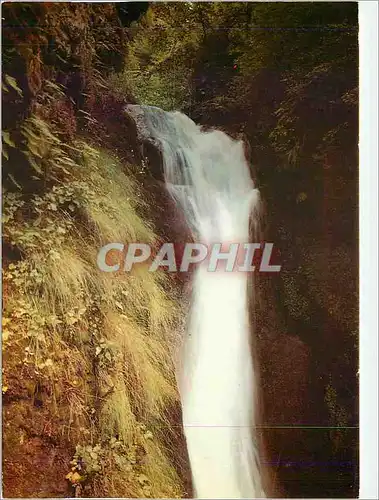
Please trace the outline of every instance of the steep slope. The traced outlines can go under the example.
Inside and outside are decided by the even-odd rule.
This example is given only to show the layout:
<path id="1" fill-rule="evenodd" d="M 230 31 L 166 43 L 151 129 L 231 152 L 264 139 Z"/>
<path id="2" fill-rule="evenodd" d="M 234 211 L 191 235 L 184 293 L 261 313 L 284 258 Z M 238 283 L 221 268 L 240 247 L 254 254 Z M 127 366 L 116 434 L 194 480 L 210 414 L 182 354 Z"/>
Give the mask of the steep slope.
<path id="1" fill-rule="evenodd" d="M 163 272 L 150 273 L 142 266 L 134 273 L 104 273 L 97 268 L 96 255 L 103 244 L 115 241 L 125 243 L 136 241 L 157 244 L 160 239 L 150 219 L 149 196 L 141 184 L 149 181 L 122 113 L 123 99 L 116 98 L 104 84 L 104 76 L 122 64 L 124 31 L 114 5 L 66 4 L 6 4 L 4 8 L 3 129 L 3 360 L 4 492 L 6 497 L 61 497 L 65 496 L 124 497 L 180 497 L 184 495 L 185 463 L 183 440 L 180 429 L 180 413 L 172 359 L 180 316 L 176 298 L 177 287 Z"/>

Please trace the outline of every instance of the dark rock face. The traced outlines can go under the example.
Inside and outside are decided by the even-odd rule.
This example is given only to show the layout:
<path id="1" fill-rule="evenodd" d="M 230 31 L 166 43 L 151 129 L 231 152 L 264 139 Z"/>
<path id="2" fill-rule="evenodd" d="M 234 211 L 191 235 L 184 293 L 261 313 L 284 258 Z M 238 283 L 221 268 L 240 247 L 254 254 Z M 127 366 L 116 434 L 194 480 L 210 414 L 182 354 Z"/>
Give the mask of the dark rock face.
<path id="1" fill-rule="evenodd" d="M 145 13 L 149 6 L 149 2 L 120 2 L 116 4 L 118 16 L 123 26 L 129 26 L 132 22 L 136 21 Z"/>
<path id="2" fill-rule="evenodd" d="M 143 107 L 136 105 L 127 105 L 124 109 L 125 116 L 126 116 L 136 145 L 136 149 L 139 155 L 140 161 L 145 163 L 152 176 L 156 179 L 164 182 L 163 157 L 161 144 L 156 139 L 152 137 L 146 125 L 145 121 Z"/>
<path id="3" fill-rule="evenodd" d="M 163 157 L 162 153 L 161 148 L 158 142 L 154 140 L 144 140 L 141 145 L 142 156 L 146 163 L 147 163 L 148 169 L 151 173 L 153 177 L 160 180 L 164 181 L 163 161 Z"/>

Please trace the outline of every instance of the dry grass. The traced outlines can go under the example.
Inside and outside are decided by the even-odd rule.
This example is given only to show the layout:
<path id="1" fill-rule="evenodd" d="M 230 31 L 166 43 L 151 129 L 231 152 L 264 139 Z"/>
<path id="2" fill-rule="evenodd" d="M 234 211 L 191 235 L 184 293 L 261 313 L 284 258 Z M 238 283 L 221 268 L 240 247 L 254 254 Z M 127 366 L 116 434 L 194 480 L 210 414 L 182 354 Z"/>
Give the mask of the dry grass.
<path id="1" fill-rule="evenodd" d="M 115 435 L 127 445 L 136 442 L 143 451 L 132 468 L 147 477 L 149 486 L 142 491 L 140 482 L 130 475 L 130 462 L 120 460 L 106 475 L 95 477 L 96 494 L 112 496 L 151 496 L 155 497 L 180 496 L 180 480 L 157 438 L 141 439 L 140 423 L 148 428 L 158 422 L 168 427 L 166 409 L 178 399 L 172 360 L 173 337 L 177 307 L 167 293 L 170 285 L 163 273 L 150 273 L 142 266 L 134 273 L 103 273 L 97 269 L 96 255 L 102 244 L 110 242 L 154 242 L 156 237 L 151 226 L 142 219 L 139 212 L 145 209 L 137 183 L 122 171 L 126 168 L 109 155 L 81 143 L 76 146 L 76 168 L 71 171 L 71 183 L 82 190 L 75 192 L 75 210 L 72 214 L 67 208 L 67 200 L 54 202 L 53 210 L 43 210 L 34 221 L 14 219 L 7 234 L 14 239 L 13 233 L 29 234 L 26 240 L 16 234 L 16 243 L 23 253 L 24 271 L 10 270 L 8 278 L 7 314 L 12 322 L 12 333 L 5 345 L 6 350 L 13 344 L 27 344 L 30 354 L 28 361 L 38 368 L 37 372 L 51 388 L 56 411 L 65 416 L 66 424 L 62 431 L 73 443 L 105 443 Z M 51 241 L 46 241 L 47 233 L 51 234 Z"/>

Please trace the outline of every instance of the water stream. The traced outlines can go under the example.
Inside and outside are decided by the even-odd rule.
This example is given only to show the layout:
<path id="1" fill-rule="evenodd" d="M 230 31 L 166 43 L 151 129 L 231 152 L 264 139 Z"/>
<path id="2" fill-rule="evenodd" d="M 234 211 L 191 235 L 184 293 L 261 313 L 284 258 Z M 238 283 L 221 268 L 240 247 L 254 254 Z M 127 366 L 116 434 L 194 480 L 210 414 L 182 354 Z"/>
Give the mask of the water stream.
<path id="1" fill-rule="evenodd" d="M 264 498 L 259 463 L 257 436 L 255 432 L 256 419 L 256 377 L 251 348 L 252 333 L 248 318 L 247 273 L 222 271 L 209 272 L 206 261 L 198 266 L 194 274 L 190 316 L 178 376 L 183 416 L 183 422 L 196 498 Z M 166 112 L 155 107 L 141 106 L 149 135 L 160 144 L 163 156 L 164 174 L 167 188 L 179 205 L 196 241 L 209 245 L 213 243 L 245 243 L 249 241 L 249 216 L 258 217 L 259 193 L 254 187 L 245 157 L 242 143 L 234 140 L 221 131 L 204 131 L 185 115 L 179 112 Z"/>

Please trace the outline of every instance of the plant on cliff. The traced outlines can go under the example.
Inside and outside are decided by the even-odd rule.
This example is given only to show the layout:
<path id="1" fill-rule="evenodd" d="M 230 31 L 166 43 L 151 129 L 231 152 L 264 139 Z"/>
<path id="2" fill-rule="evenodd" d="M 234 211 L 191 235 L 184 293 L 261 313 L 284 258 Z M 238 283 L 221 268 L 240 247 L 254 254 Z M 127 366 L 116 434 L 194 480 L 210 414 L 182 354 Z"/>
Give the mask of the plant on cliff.
<path id="1" fill-rule="evenodd" d="M 177 410 L 177 394 L 172 363 L 173 333 L 178 311 L 170 281 L 161 273 L 149 274 L 142 266 L 136 273 L 111 276 L 96 269 L 96 256 L 100 246 L 111 241 L 142 241 L 153 243 L 157 237 L 151 224 L 146 220 L 148 209 L 141 188 L 130 172 L 142 169 L 125 160 L 125 147 L 121 158 L 98 145 L 108 140 L 109 115 L 115 103 L 104 82 L 108 75 L 122 68 L 125 54 L 124 31 L 114 5 L 78 4 L 9 3 L 3 6 L 3 156 L 3 233 L 4 239 L 3 302 L 4 486 L 7 495 L 59 497 L 66 494 L 65 475 L 76 496 L 174 497 L 182 494 L 181 480 L 171 461 L 170 440 L 174 431 L 168 422 L 168 413 Z"/>
<path id="2" fill-rule="evenodd" d="M 163 273 L 149 273 L 144 267 L 131 274 L 112 276 L 96 268 L 96 253 L 108 241 L 142 241 L 152 244 L 156 238 L 152 227 L 138 215 L 144 207 L 141 191 L 135 180 L 123 172 L 124 166 L 112 155 L 89 144 L 79 137 L 71 143 L 62 142 L 52 126 L 34 114 L 24 121 L 20 140 L 30 165 L 30 174 L 46 186 L 37 194 L 23 193 L 20 186 L 15 190 L 5 189 L 3 196 L 3 230 L 6 259 L 3 276 L 5 293 L 3 320 L 4 377 L 7 381 L 5 405 L 10 401 L 4 437 L 7 454 L 8 436 L 17 431 L 9 417 L 15 409 L 11 402 L 21 392 L 16 373 L 23 372 L 25 380 L 25 407 L 38 403 L 45 421 L 49 423 L 51 436 L 58 441 L 85 447 L 101 446 L 102 454 L 98 454 L 99 466 L 91 471 L 87 458 L 80 455 L 85 473 L 80 476 L 76 465 L 67 478 L 75 489 L 87 487 L 82 493 L 98 496 L 180 496 L 180 479 L 165 455 L 160 428 L 167 426 L 166 408 L 178 403 L 171 356 L 177 307 L 169 295 L 170 285 Z M 133 442 L 138 452 L 134 461 L 126 458 Z M 116 436 L 121 444 L 116 457 L 111 444 Z M 141 431 L 143 425 L 154 430 L 154 434 Z M 31 433 L 44 432 L 32 427 Z"/>

